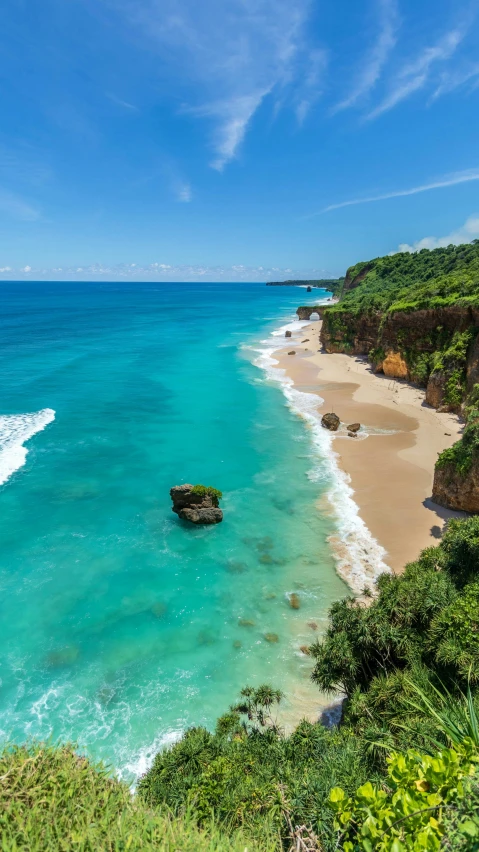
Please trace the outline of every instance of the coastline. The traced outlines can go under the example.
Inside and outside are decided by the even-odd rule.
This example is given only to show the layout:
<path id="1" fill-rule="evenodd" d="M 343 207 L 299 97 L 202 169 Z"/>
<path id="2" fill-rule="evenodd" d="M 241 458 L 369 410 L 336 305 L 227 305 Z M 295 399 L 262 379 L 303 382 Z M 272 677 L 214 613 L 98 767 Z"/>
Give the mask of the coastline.
<path id="1" fill-rule="evenodd" d="M 440 507 L 430 500 L 435 462 L 438 454 L 458 440 L 463 426 L 456 415 L 438 412 L 425 403 L 425 394 L 422 389 L 372 372 L 368 363 L 363 359 L 341 354 L 329 354 L 319 351 L 320 321 L 292 324 L 292 336 L 284 347 L 275 350 L 276 370 L 285 377 L 298 392 L 317 396 L 316 408 L 319 418 L 328 411 L 335 411 L 343 423 L 338 433 L 330 433 L 332 448 L 339 468 L 347 479 L 361 519 L 383 551 L 383 564 L 398 574 L 409 561 L 416 559 L 422 549 L 437 543 L 447 519 L 464 515 Z M 339 536 L 330 543 L 336 551 L 341 576 L 358 592 L 357 585 L 348 578 L 348 554 L 344 552 L 344 543 Z M 349 438 L 344 423 L 361 422 L 362 428 L 356 439 Z M 287 355 L 293 349 L 296 355 Z"/>

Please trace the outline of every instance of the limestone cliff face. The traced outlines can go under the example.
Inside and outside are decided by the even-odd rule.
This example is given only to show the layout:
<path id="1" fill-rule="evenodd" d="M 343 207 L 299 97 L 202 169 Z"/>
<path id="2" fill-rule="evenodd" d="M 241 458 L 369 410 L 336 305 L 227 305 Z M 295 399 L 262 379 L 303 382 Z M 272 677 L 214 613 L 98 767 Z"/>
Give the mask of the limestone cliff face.
<path id="1" fill-rule="evenodd" d="M 472 513 L 479 513 L 479 460 L 475 460 L 466 474 L 460 472 L 453 462 L 440 466 L 436 466 L 435 471 L 432 498 L 434 502 L 450 509 Z"/>
<path id="2" fill-rule="evenodd" d="M 409 380 L 426 388 L 426 402 L 436 409 L 461 412 L 466 398 L 470 409 L 473 388 L 479 384 L 479 309 L 472 307 L 453 305 L 441 308 L 406 312 L 353 314 L 345 310 L 322 309 L 323 322 L 320 339 L 326 352 L 341 352 L 368 357 L 375 371 L 383 372 L 386 376 Z M 479 414 L 473 424 L 468 423 L 461 441 L 451 450 L 441 456 L 436 466 L 432 499 L 439 504 L 452 509 L 479 513 Z M 354 288 L 356 278 L 344 284 Z"/>
<path id="3" fill-rule="evenodd" d="M 381 368 L 383 373 L 389 377 L 400 378 L 409 379 L 409 372 L 407 364 L 399 352 L 390 351 L 386 353 L 386 357 L 381 362 Z"/>
<path id="4" fill-rule="evenodd" d="M 357 315 L 346 312 L 337 313 L 322 309 L 323 321 L 320 340 L 327 352 L 344 352 L 354 355 L 367 355 L 371 361 L 375 370 L 391 377 L 407 379 L 427 387 L 427 402 L 436 408 L 443 406 L 445 390 L 446 376 L 439 371 L 431 372 L 424 367 L 425 360 L 420 356 L 431 356 L 441 347 L 439 341 L 452 338 L 454 333 L 479 328 L 479 309 L 460 306 L 450 306 L 443 308 L 382 314 L 381 312 Z M 479 379 L 479 334 L 476 334 L 467 362 L 467 384 L 469 390 Z"/>

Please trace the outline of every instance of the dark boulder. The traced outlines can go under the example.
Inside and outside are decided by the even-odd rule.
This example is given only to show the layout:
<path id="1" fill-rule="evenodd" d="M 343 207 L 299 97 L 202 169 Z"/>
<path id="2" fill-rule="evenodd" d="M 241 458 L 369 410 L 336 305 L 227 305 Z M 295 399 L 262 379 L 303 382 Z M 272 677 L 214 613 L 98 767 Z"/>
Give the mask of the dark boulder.
<path id="1" fill-rule="evenodd" d="M 361 424 L 356 422 L 349 425 L 347 427 L 348 432 L 351 432 L 355 433 L 359 431 L 361 427 Z"/>
<path id="2" fill-rule="evenodd" d="M 286 330 L 285 333 L 285 338 L 291 338 L 292 336 L 292 332 L 290 330 Z"/>
<path id="3" fill-rule="evenodd" d="M 338 416 L 334 413 L 328 413 L 322 416 L 321 425 L 325 428 L 329 429 L 331 431 L 337 431 L 340 424 L 340 420 Z"/>

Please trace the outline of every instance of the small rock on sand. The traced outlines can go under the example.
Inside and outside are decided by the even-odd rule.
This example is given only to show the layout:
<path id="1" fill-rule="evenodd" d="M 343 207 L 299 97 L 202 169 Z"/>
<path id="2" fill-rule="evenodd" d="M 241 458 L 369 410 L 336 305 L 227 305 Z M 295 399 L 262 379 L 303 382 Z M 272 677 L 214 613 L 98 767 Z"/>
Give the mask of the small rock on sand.
<path id="1" fill-rule="evenodd" d="M 357 434 L 356 432 L 348 431 L 348 433 L 347 433 L 349 437 L 357 438 Z"/>
<path id="2" fill-rule="evenodd" d="M 336 414 L 331 412 L 324 415 L 323 416 L 321 421 L 321 425 L 325 428 L 329 429 L 331 431 L 337 431 L 339 427 L 340 423 L 340 418 Z"/>
<path id="3" fill-rule="evenodd" d="M 351 432 L 355 433 L 359 431 L 361 427 L 361 424 L 356 422 L 349 425 L 347 427 L 348 432 Z"/>
<path id="4" fill-rule="evenodd" d="M 289 352 L 288 351 L 288 355 L 294 355 L 297 353 L 293 350 Z"/>
<path id="5" fill-rule="evenodd" d="M 300 651 L 304 654 L 309 656 L 310 655 L 310 651 L 309 646 L 305 645 L 301 645 L 303 646 L 300 646 Z"/>

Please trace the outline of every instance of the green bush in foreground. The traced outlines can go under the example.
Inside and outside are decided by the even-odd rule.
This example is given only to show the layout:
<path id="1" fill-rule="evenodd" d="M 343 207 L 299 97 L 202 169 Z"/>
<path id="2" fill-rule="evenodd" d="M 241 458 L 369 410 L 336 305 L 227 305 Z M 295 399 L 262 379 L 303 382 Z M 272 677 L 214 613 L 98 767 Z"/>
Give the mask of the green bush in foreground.
<path id="1" fill-rule="evenodd" d="M 190 815 L 176 819 L 165 813 L 152 811 L 132 795 L 128 787 L 110 776 L 104 767 L 95 765 L 76 754 L 71 746 L 56 747 L 44 744 L 32 744 L 24 747 L 6 747 L 0 755 L 0 835 L 2 852 L 79 852 L 155 850 L 159 852 L 260 852 L 272 852 L 273 846 L 267 843 L 253 844 L 236 834 L 226 837 L 206 823 L 202 832 Z"/>
<path id="2" fill-rule="evenodd" d="M 462 746 L 452 749 L 444 749 L 432 756 L 409 749 L 405 754 L 392 754 L 388 759 L 387 789 L 377 787 L 368 782 L 357 790 L 353 797 L 348 797 L 340 787 L 331 790 L 330 801 L 336 813 L 335 823 L 344 852 L 391 852 L 410 852 L 435 852 L 440 849 L 442 840 L 446 832 L 444 816 L 447 811 L 457 811 L 465 796 L 465 782 L 474 775 L 479 758 L 479 754 L 471 740 L 465 740 Z M 460 840 L 461 833 L 464 838 L 479 838 L 479 825 L 470 820 L 456 819 L 455 830 Z"/>

